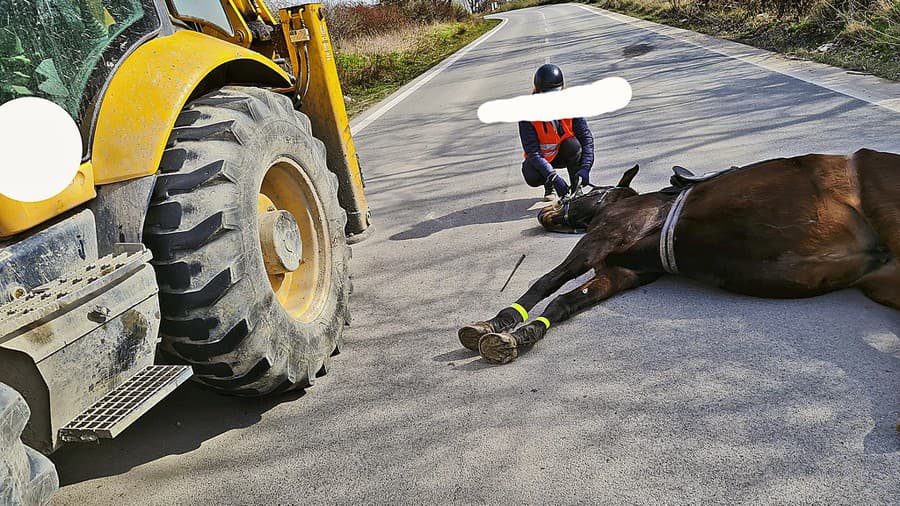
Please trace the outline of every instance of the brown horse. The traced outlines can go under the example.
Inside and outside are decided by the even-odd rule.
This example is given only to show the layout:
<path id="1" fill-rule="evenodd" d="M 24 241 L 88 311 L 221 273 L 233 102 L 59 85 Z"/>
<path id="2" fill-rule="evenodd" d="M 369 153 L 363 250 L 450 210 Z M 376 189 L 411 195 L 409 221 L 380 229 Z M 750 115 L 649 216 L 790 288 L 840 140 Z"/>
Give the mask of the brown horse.
<path id="1" fill-rule="evenodd" d="M 593 193 L 581 201 L 578 213 L 585 217 L 586 232 L 564 261 L 537 281 L 515 303 L 499 312 L 494 318 L 459 329 L 459 339 L 465 347 L 479 352 L 490 363 L 507 363 L 517 358 L 519 349 L 532 345 L 544 337 L 549 327 L 620 292 L 651 282 L 667 272 L 681 274 L 733 292 L 772 298 L 809 297 L 844 288 L 857 287 L 872 300 L 899 310 L 900 306 L 900 155 L 863 149 L 850 156 L 812 154 L 798 157 L 775 159 L 733 169 L 713 178 L 668 191 L 639 194 L 629 186 L 639 167 L 629 169 L 615 187 Z M 593 269 L 594 277 L 571 292 L 556 297 L 539 317 L 511 332 L 528 318 L 527 312 L 567 282 Z M 561 211 L 541 212 L 541 222 L 550 229 Z"/>

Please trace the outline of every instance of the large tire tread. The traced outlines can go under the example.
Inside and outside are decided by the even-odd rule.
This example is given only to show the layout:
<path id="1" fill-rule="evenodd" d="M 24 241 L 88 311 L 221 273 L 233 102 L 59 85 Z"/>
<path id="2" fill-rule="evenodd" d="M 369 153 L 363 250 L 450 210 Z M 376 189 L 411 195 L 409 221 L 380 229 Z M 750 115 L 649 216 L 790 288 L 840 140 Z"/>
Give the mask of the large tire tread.
<path id="1" fill-rule="evenodd" d="M 14 389 L 0 383 L 0 459 L 0 505 L 37 505 L 46 504 L 59 486 L 58 475 L 51 461 L 45 456 L 23 444 L 20 438 L 30 416 L 30 411 L 24 399 Z"/>
<path id="2" fill-rule="evenodd" d="M 193 100 L 179 116 L 164 153 L 145 225 L 144 238 L 153 255 L 160 290 L 162 349 L 165 359 L 193 365 L 196 379 L 209 386 L 237 395 L 261 395 L 307 387 L 330 367 L 330 357 L 339 352 L 343 326 L 349 322 L 347 264 L 350 254 L 343 233 L 347 217 L 337 202 L 337 177 L 326 168 L 325 146 L 312 136 L 309 118 L 294 110 L 289 98 L 257 88 L 226 87 Z M 254 244 L 256 231 L 238 203 L 251 189 L 247 164 L 240 163 L 261 147 L 260 131 L 270 127 L 282 132 L 298 131 L 292 145 L 307 154 L 303 166 L 325 208 L 333 254 L 332 295 L 322 311 L 322 319 L 300 324 L 286 316 L 275 317 L 282 310 L 267 283 L 260 280 Z"/>

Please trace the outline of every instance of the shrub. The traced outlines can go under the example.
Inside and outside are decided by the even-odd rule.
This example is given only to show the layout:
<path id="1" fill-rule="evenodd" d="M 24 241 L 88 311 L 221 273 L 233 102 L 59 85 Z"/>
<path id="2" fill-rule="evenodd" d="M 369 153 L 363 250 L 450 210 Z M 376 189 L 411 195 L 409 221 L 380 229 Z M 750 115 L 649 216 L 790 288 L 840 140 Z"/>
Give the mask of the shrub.
<path id="1" fill-rule="evenodd" d="M 451 0 L 404 0 L 403 7 L 408 16 L 418 22 L 423 23 L 445 22 L 452 21 L 462 21 L 468 18 L 470 14 L 463 6 Z"/>
<path id="2" fill-rule="evenodd" d="M 411 25 L 414 21 L 399 8 L 395 6 L 357 3 L 339 4 L 330 2 L 323 5 L 331 37 L 337 43 L 341 41 L 367 36 L 372 36 L 399 30 Z"/>
<path id="3" fill-rule="evenodd" d="M 399 8 L 394 6 L 384 5 L 376 5 L 356 4 L 348 7 L 350 14 L 360 20 L 360 31 L 357 35 L 376 35 L 395 31 L 408 26 L 414 22 Z"/>
<path id="4" fill-rule="evenodd" d="M 358 2 L 336 4 L 337 0 L 326 0 L 323 6 L 332 38 L 338 46 L 342 41 L 399 32 L 411 26 L 441 22 L 455 22 L 467 20 L 472 16 L 463 6 L 451 0 L 386 0 L 378 4 L 369 4 Z"/>

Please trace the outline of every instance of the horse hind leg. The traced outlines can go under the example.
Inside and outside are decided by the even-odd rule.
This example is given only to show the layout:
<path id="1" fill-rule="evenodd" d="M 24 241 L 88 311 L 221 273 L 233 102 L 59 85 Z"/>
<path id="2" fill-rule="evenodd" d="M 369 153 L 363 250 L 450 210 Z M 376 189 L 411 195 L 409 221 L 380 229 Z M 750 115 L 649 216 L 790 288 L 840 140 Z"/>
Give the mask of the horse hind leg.
<path id="1" fill-rule="evenodd" d="M 890 251 L 893 257 L 892 261 L 865 276 L 857 284 L 867 296 L 875 301 L 900 310 L 900 155 L 891 153 L 881 153 L 869 150 L 860 150 L 852 156 L 852 163 L 857 173 L 862 208 L 868 222 L 883 243 Z"/>
<path id="2" fill-rule="evenodd" d="M 559 296 L 550 303 L 542 315 L 511 333 L 493 332 L 480 337 L 478 351 L 486 361 L 496 364 L 509 363 L 517 358 L 520 349 L 532 346 L 545 336 L 551 324 L 561 322 L 582 311 L 615 294 L 642 284 L 641 278 L 633 271 L 622 268 L 605 268 L 596 273 L 595 277 L 574 290 Z"/>
<path id="3" fill-rule="evenodd" d="M 857 284 L 864 294 L 872 300 L 881 304 L 895 309 L 900 310 L 900 263 L 896 259 L 891 262 L 863 277 Z"/>
<path id="4" fill-rule="evenodd" d="M 857 284 L 866 296 L 881 304 L 900 310 L 900 202 L 880 202 L 876 205 L 864 201 L 864 208 L 869 207 L 865 211 L 871 225 L 883 243 L 887 246 L 893 258 L 890 262 L 863 277 Z"/>
<path id="5" fill-rule="evenodd" d="M 871 226 L 892 253 L 895 259 L 900 260 L 900 154 L 882 153 L 869 150 L 861 150 L 853 155 L 851 162 L 856 169 L 858 180 L 860 199 L 863 212 Z"/>

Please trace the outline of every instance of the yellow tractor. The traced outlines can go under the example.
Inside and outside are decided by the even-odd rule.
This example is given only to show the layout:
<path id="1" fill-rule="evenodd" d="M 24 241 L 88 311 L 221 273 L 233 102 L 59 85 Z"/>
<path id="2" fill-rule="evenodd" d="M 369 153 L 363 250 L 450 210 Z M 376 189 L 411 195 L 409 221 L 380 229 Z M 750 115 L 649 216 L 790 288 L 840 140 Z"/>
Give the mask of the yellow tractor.
<path id="1" fill-rule="evenodd" d="M 259 396 L 307 387 L 329 368 L 349 316 L 348 244 L 366 237 L 370 215 L 321 6 L 315 3 L 264 0 L 11 0 L 0 5 L 0 105 L 28 96 L 52 102 L 66 110 L 82 135 L 82 158 L 72 183 L 51 197 L 31 203 L 0 194 L 0 504 L 39 504 L 59 485 L 55 470 L 45 456 L 65 443 L 114 437 L 188 378 L 232 395 Z"/>

